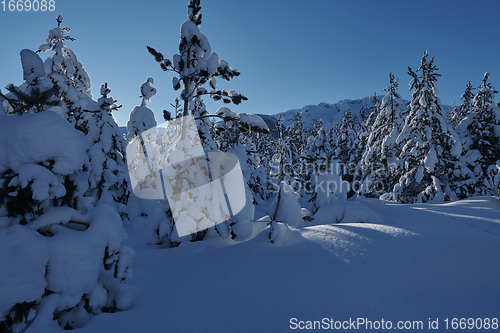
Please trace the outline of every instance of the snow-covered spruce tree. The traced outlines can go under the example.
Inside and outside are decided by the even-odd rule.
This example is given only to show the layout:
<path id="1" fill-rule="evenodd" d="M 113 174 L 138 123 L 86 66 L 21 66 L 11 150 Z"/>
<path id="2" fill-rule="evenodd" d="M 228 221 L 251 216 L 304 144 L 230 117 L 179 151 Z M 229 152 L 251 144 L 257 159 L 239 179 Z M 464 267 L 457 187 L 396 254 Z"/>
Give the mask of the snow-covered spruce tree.
<path id="1" fill-rule="evenodd" d="M 454 173 L 458 176 L 462 176 L 462 181 L 456 186 L 459 197 L 463 197 L 487 195 L 498 195 L 498 170 L 500 166 L 500 142 L 498 128 L 499 122 L 496 116 L 493 103 L 494 95 L 498 92 L 488 81 L 491 73 L 485 73 L 482 84 L 478 87 L 478 91 L 473 99 L 473 105 L 470 114 L 463 119 L 457 127 L 457 131 L 461 138 L 463 146 L 463 155 L 460 160 L 463 163 L 460 169 Z"/>
<path id="2" fill-rule="evenodd" d="M 399 180 L 386 198 L 403 203 L 424 202 L 433 200 L 440 201 L 456 199 L 449 187 L 448 180 L 448 174 L 453 168 L 453 164 L 461 154 L 460 142 L 450 125 L 446 123 L 435 83 L 440 75 L 434 62 L 434 58 L 428 59 L 428 53 L 424 52 L 419 68 L 415 73 L 410 67 L 408 73 L 412 78 L 410 82 L 410 89 L 413 89 L 412 100 L 408 102 L 407 117 L 401 132 L 397 138 L 396 143 L 401 145 L 400 161 L 401 171 Z"/>
<path id="3" fill-rule="evenodd" d="M 220 151 L 232 153 L 239 158 L 240 164 L 246 183 L 252 191 L 254 205 L 260 203 L 258 202 L 268 198 L 266 186 L 267 178 L 265 166 L 261 165 L 261 160 L 258 152 L 256 148 L 258 141 L 269 133 L 269 130 L 266 123 L 257 115 L 241 113 L 237 114 L 226 107 L 220 107 L 216 112 L 214 116 L 207 115 L 206 117 L 215 117 L 223 120 L 214 124 L 215 142 Z"/>
<path id="4" fill-rule="evenodd" d="M 61 28 L 62 16 L 57 17 L 58 26 L 50 31 L 45 44 L 40 45 L 38 52 L 54 51 L 54 55 L 46 59 L 44 63 L 45 71 L 49 80 L 58 87 L 58 95 L 61 105 L 52 109 L 64 117 L 86 136 L 87 152 L 91 165 L 89 172 L 89 189 L 86 196 L 94 199 L 94 205 L 104 196 L 106 202 L 116 207 L 124 219 L 127 215 L 125 205 L 129 198 L 128 175 L 124 154 L 126 141 L 122 138 L 118 125 L 111 113 L 119 108 L 113 98 L 107 96 L 110 91 L 107 85 L 101 86 L 101 96 L 98 101 L 92 100 L 90 78 L 73 51 L 65 45 L 67 40 L 76 40 L 66 34 L 70 32 L 70 28 Z"/>
<path id="5" fill-rule="evenodd" d="M 344 184 L 339 180 L 339 176 L 341 166 L 336 157 L 333 145 L 337 142 L 337 129 L 332 125 L 329 130 L 329 136 L 325 131 L 322 120 L 317 115 L 311 126 L 304 155 L 307 162 L 307 179 L 304 184 L 305 190 L 309 197 L 309 201 L 311 204 L 310 210 L 314 213 L 324 204 L 331 199 L 333 200 L 339 194 L 345 190 L 345 187 L 341 188 Z M 331 194 L 336 191 L 335 197 Z"/>
<path id="6" fill-rule="evenodd" d="M 307 180 L 307 174 L 305 171 L 307 167 L 304 153 L 306 148 L 307 138 L 307 133 L 301 113 L 299 111 L 292 120 L 294 122 L 286 128 L 283 136 L 284 144 L 289 150 L 289 163 L 287 172 L 289 177 L 294 179 L 290 182 L 296 184 L 292 187 L 302 196 L 306 194 L 305 189 L 303 186 Z"/>
<path id="7" fill-rule="evenodd" d="M 295 180 L 293 177 L 293 170 L 292 149 L 286 137 L 285 132 L 284 120 L 283 116 L 280 116 L 277 123 L 276 128 L 278 132 L 278 137 L 273 148 L 271 161 L 272 167 L 270 175 L 270 179 L 274 189 L 270 190 L 274 193 L 278 192 L 279 188 L 279 184 L 282 180 L 292 185 Z"/>
<path id="8" fill-rule="evenodd" d="M 25 109 L 22 116 L 10 115 L 1 120 L 3 138 L 0 143 L 3 164 L 1 174 L 0 234 L 2 246 L 0 253 L 17 253 L 17 260 L 0 256 L 0 265 L 13 268 L 3 275 L 0 284 L 12 286 L 12 293 L 0 307 L 0 330 L 23 330 L 29 323 L 33 326 L 41 325 L 40 331 L 44 330 L 43 325 L 55 319 L 63 328 L 81 327 L 91 316 L 106 311 L 114 311 L 127 308 L 130 301 L 130 295 L 119 282 L 131 277 L 131 261 L 133 250 L 120 246 L 126 237 L 121 218 L 115 208 L 104 202 L 97 203 L 89 194 L 89 175 L 92 171 L 84 135 L 75 129 L 76 119 L 68 110 L 83 110 L 96 111 L 99 104 L 73 85 L 72 80 L 81 81 L 82 74 L 72 78 L 64 76 L 72 71 L 67 66 L 75 64 L 76 58 L 70 51 L 48 59 L 44 64 L 37 54 L 29 50 L 22 50 L 21 55 L 25 82 L 15 89 L 21 99 L 12 96 L 16 101 L 7 109 L 14 110 L 17 102 Z M 59 41 L 53 45 L 58 50 L 63 52 Z M 60 28 L 51 30 L 51 35 L 58 35 Z M 54 73 L 53 68 L 59 66 L 61 73 Z M 48 96 L 46 92 L 58 85 L 59 89 L 52 90 Z M 20 248 L 18 240 L 23 240 L 24 245 Z M 65 119 L 73 119 L 72 125 Z M 23 290 L 18 290 L 16 286 L 22 286 Z M 13 233 L 20 237 L 12 237 Z"/>
<path id="9" fill-rule="evenodd" d="M 254 182 L 258 185 L 256 189 L 262 187 L 262 191 L 260 197 L 266 200 L 270 198 L 273 193 L 273 187 L 269 177 L 273 171 L 273 167 L 272 163 L 273 157 L 273 152 L 276 146 L 278 138 L 273 137 L 274 132 L 266 135 L 254 133 L 252 137 L 253 141 L 253 147 L 254 147 L 259 160 L 259 166 L 256 170 L 256 175 L 258 179 L 256 178 Z M 252 188 L 251 182 L 249 185 Z M 253 190 L 254 194 L 257 191 Z"/>
<path id="10" fill-rule="evenodd" d="M 472 112 L 473 106 L 473 101 L 474 95 L 472 92 L 474 89 L 469 81 L 467 84 L 464 94 L 463 93 L 461 97 L 462 103 L 458 108 L 455 104 L 455 102 L 453 102 L 451 113 L 449 114 L 448 119 L 449 123 L 454 127 L 455 127 L 466 117 Z"/>
<path id="11" fill-rule="evenodd" d="M 351 111 L 345 111 L 340 123 L 337 126 L 337 142 L 335 155 L 341 166 L 341 174 L 343 179 L 350 183 L 353 183 L 353 177 L 356 171 L 357 162 L 356 157 L 359 155 L 357 151 L 359 149 L 358 142 L 358 137 L 357 130 Z M 354 194 L 351 190 L 349 195 Z"/>
<path id="12" fill-rule="evenodd" d="M 370 135 L 370 131 L 374 122 L 378 115 L 380 108 L 380 102 L 378 97 L 375 92 L 373 97 L 372 95 L 372 100 L 373 106 L 368 108 L 363 112 L 368 113 L 364 116 L 362 116 L 363 122 L 361 125 L 360 133 L 359 135 L 360 147 L 362 147 L 364 153 L 364 148 L 369 135 Z"/>
<path id="13" fill-rule="evenodd" d="M 250 133 L 252 134 L 248 137 L 249 141 L 244 143 L 249 147 L 251 147 L 249 154 L 248 164 L 252 167 L 247 184 L 253 193 L 254 199 L 254 203 L 259 205 L 270 197 L 271 194 L 267 191 L 268 179 L 269 174 L 266 168 L 266 164 L 268 160 L 264 158 L 263 151 L 258 148 L 258 143 L 263 142 L 268 140 L 269 134 L 255 133 Z"/>
<path id="14" fill-rule="evenodd" d="M 462 103 L 459 108 L 458 113 L 458 114 L 459 121 L 466 117 L 472 112 L 474 95 L 472 91 L 474 90 L 474 89 L 469 81 L 466 86 L 466 88 L 464 92 L 461 97 L 462 101 Z"/>
<path id="15" fill-rule="evenodd" d="M 181 90 L 180 98 L 183 104 L 183 126 L 182 133 L 176 144 L 180 154 L 185 154 L 186 158 L 182 159 L 178 156 L 179 160 L 188 161 L 188 155 L 192 157 L 188 151 L 193 143 L 188 142 L 187 132 L 189 117 L 196 108 L 194 101 L 204 95 L 208 95 L 215 100 L 221 100 L 225 103 L 231 103 L 238 104 L 247 98 L 235 90 L 217 90 L 217 76 L 228 81 L 241 73 L 231 66 L 212 51 L 207 38 L 199 29 L 201 23 L 200 0 L 190 0 L 187 9 L 188 20 L 181 25 L 180 33 L 179 52 L 173 56 L 172 61 L 165 58 L 163 54 L 148 46 L 148 50 L 159 64 L 162 70 L 175 73 L 172 81 L 174 90 Z M 223 238 L 229 236 L 233 239 L 237 237 L 244 238 L 248 236 L 248 222 L 253 219 L 252 195 L 248 195 L 246 207 L 243 211 L 225 222 L 217 224 L 214 228 Z M 171 207 L 171 213 L 175 220 L 182 214 L 190 215 L 190 221 L 194 221 L 192 232 L 192 240 L 200 240 L 204 238 L 205 233 L 198 223 L 203 221 L 203 217 L 199 216 L 200 211 L 206 211 L 202 208 L 196 212 L 188 209 Z M 186 185 L 184 181 L 188 183 L 195 181 L 190 175 L 189 170 L 197 174 L 202 174 L 203 170 L 192 171 L 201 166 L 191 165 L 182 170 L 180 174 L 177 174 L 175 180 L 177 184 L 174 188 L 181 188 Z M 198 206 L 207 207 L 216 204 L 216 200 L 200 197 L 194 198 Z M 235 119 L 239 126 L 251 126 L 240 119 Z M 207 90 L 204 86 L 208 82 L 211 90 Z M 208 115 L 199 116 L 201 117 L 208 118 Z M 198 215 L 193 217 L 191 213 Z"/>
<path id="16" fill-rule="evenodd" d="M 399 151 L 396 143 L 396 139 L 400 132 L 403 126 L 403 121 L 400 116 L 399 108 L 402 104 L 401 97 L 397 91 L 399 84 L 397 79 L 390 73 L 390 85 L 383 90 L 387 93 L 382 100 L 380 107 L 376 114 L 373 114 L 369 117 L 374 119 L 368 131 L 368 135 L 360 164 L 360 168 L 363 176 L 360 181 L 360 186 L 359 193 L 364 196 L 369 197 L 373 196 L 378 197 L 388 191 L 394 184 L 397 179 L 398 166 L 397 156 Z"/>
<path id="17" fill-rule="evenodd" d="M 474 187 L 476 177 L 473 171 L 475 167 L 474 164 L 474 159 L 478 156 L 475 150 L 470 151 L 467 147 L 463 146 L 463 150 L 459 160 L 455 162 L 452 173 L 450 175 L 450 187 L 459 200 L 473 196 L 476 191 L 475 186 Z M 448 118 L 449 123 L 454 127 L 462 143 L 468 134 L 467 128 L 468 124 L 472 119 L 470 115 L 473 110 L 473 103 L 474 95 L 472 92 L 474 89 L 469 81 L 464 92 L 461 97 L 462 104 L 457 108 L 454 101 L 451 112 Z M 466 117 L 467 121 L 462 122 Z"/>
<path id="18" fill-rule="evenodd" d="M 323 121 L 317 114 L 315 118 L 312 122 L 310 127 L 304 152 L 303 154 L 307 163 L 307 168 L 306 173 L 312 174 L 316 170 L 323 170 L 328 169 L 327 164 L 329 159 L 333 153 L 328 147 L 324 147 L 329 145 L 326 135 Z"/>
<path id="19" fill-rule="evenodd" d="M 447 118 L 448 123 L 454 128 L 457 126 L 460 121 L 459 112 L 459 108 L 456 106 L 455 101 L 454 101 L 451 107 L 451 110 L 448 115 Z"/>
<path id="20" fill-rule="evenodd" d="M 91 167 L 89 177 L 89 189 L 86 196 L 93 197 L 96 203 L 101 200 L 111 205 L 116 207 L 122 218 L 126 218 L 127 214 L 127 203 L 130 195 L 129 182 L 129 178 L 126 161 L 125 154 L 127 143 L 121 134 L 112 112 L 118 110 L 122 105 L 118 106 L 112 96 L 108 96 L 111 91 L 106 83 L 102 85 L 100 90 L 101 96 L 98 100 L 98 109 L 94 111 L 87 111 L 82 113 L 88 129 L 86 136 L 87 151 L 90 159 Z"/>
<path id="21" fill-rule="evenodd" d="M 290 143 L 292 151 L 292 159 L 294 164 L 301 164 L 302 162 L 303 153 L 306 147 L 307 139 L 307 135 L 305 127 L 305 123 L 300 112 L 298 112 L 292 120 L 294 122 L 286 128 L 286 136 Z"/>
<path id="22" fill-rule="evenodd" d="M 357 154 L 356 159 L 356 167 L 355 172 L 353 176 L 353 190 L 359 195 L 363 195 L 362 190 L 362 181 L 364 177 L 367 170 L 365 165 L 362 162 L 362 157 L 364 152 L 366 148 L 366 143 L 370 134 L 371 129 L 374 122 L 377 117 L 380 110 L 380 106 L 379 99 L 375 92 L 373 97 L 372 95 L 372 100 L 373 106 L 366 108 L 364 106 L 360 112 L 362 118 L 362 122 L 359 130 L 358 139 L 358 146 L 356 150 Z"/>
<path id="23" fill-rule="evenodd" d="M 279 136 L 276 143 L 272 161 L 273 169 L 270 175 L 270 184 L 272 184 L 273 190 L 275 197 L 268 208 L 268 217 L 264 221 L 269 223 L 269 238 L 271 242 L 282 246 L 286 241 L 286 235 L 289 231 L 289 227 L 297 227 L 301 221 L 301 207 L 298 201 L 300 196 L 296 192 L 293 187 L 294 178 L 290 176 L 291 172 L 292 160 L 290 143 L 284 138 L 285 130 L 283 123 L 283 116 L 278 119 L 277 129 Z"/>

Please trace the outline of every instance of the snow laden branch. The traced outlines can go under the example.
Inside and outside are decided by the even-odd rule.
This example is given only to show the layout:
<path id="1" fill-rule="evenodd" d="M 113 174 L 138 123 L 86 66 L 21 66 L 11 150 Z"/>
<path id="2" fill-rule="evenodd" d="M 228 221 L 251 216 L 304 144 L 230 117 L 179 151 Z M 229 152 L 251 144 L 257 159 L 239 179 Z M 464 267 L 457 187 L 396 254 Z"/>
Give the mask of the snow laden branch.
<path id="1" fill-rule="evenodd" d="M 20 89 L 12 84 L 10 84 L 5 88 L 16 98 L 10 98 L 4 95 L 0 92 L 0 96 L 7 100 L 12 108 L 12 113 L 19 114 L 23 114 L 28 111 L 33 110 L 36 112 L 40 112 L 53 106 L 58 106 L 62 103 L 58 100 L 51 99 L 59 94 L 60 88 L 56 83 L 52 87 L 42 91 L 40 87 L 34 87 L 28 92 L 24 92 Z"/>
<path id="2" fill-rule="evenodd" d="M 237 114 L 226 107 L 220 107 L 217 112 L 213 115 L 203 115 L 194 119 L 214 118 L 218 118 L 223 120 L 225 124 L 228 129 L 232 128 L 237 124 L 239 132 L 252 132 L 262 134 L 269 134 L 270 132 L 269 128 L 262 118 L 256 115 L 251 114 L 241 113 Z M 216 126 L 215 130 L 217 134 L 219 134 L 226 129 L 222 126 Z"/>

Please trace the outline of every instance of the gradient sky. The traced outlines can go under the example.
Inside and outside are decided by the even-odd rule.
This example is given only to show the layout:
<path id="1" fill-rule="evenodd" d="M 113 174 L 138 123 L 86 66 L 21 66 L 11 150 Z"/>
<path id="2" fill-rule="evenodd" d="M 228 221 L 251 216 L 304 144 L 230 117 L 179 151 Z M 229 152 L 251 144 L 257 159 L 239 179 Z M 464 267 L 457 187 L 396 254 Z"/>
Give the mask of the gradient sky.
<path id="1" fill-rule="evenodd" d="M 479 85 L 486 71 L 492 73 L 491 82 L 500 88 L 500 19 L 500 1 L 443 1 L 369 0 L 365 1 L 309 0 L 253 0 L 249 1 L 202 0 L 202 32 L 206 34 L 214 52 L 242 73 L 230 82 L 219 80 L 219 88 L 236 89 L 250 99 L 237 106 L 229 106 L 236 112 L 271 114 L 322 102 L 335 103 L 342 99 L 356 99 L 378 93 L 388 84 L 390 71 L 400 80 L 400 91 L 404 99 L 409 99 L 407 66 L 417 69 L 424 50 L 434 57 L 441 76 L 437 84 L 443 104 L 459 103 L 468 80 L 475 87 Z M 145 48 L 150 45 L 170 58 L 178 51 L 180 25 L 186 20 L 187 0 L 97 1 L 56 0 L 55 12 L 18 12 L 0 11 L 0 27 L 2 35 L 0 58 L 0 89 L 9 83 L 22 84 L 22 70 L 19 53 L 24 48 L 35 50 L 46 40 L 49 30 L 57 26 L 55 19 L 60 13 L 65 19 L 62 25 L 72 28 L 70 35 L 77 40 L 67 44 L 76 54 L 91 77 L 93 96 L 97 100 L 101 83 L 108 82 L 112 95 L 123 107 L 114 115 L 120 125 L 125 125 L 130 111 L 141 102 L 139 87 L 150 76 L 154 78 L 158 92 L 148 105 L 155 112 L 158 122 L 162 121 L 162 109 L 172 110 L 170 105 L 178 95 L 171 87 L 172 74 L 163 72 Z M 224 104 L 206 99 L 208 110 L 213 113 Z M 41 55 L 44 60 L 50 51 Z"/>

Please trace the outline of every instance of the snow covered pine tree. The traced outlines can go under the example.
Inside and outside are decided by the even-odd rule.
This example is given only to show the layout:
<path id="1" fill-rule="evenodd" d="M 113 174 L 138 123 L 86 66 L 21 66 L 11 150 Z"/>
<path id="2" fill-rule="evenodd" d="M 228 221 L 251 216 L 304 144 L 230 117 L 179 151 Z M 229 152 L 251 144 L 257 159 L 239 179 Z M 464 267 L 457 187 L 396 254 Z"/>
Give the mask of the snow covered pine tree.
<path id="1" fill-rule="evenodd" d="M 104 312 L 112 312 L 127 308 L 131 300 L 131 293 L 121 283 L 131 278 L 133 249 L 121 246 L 126 236 L 117 208 L 103 201 L 96 202 L 90 191 L 89 178 L 93 171 L 87 148 L 89 142 L 106 146 L 110 138 L 96 138 L 92 142 L 73 126 L 77 124 L 74 111 L 85 108 L 89 111 L 99 111 L 99 104 L 89 96 L 90 82 L 73 52 L 64 49 L 64 30 L 60 27 L 50 30 L 48 44 L 41 45 L 45 51 L 53 47 L 57 54 L 43 63 L 37 54 L 29 50 L 20 51 L 25 82 L 16 88 L 16 93 L 8 95 L 9 110 L 24 109 L 23 115 L 3 115 L 0 121 L 0 169 L 1 174 L 0 215 L 0 266 L 9 268 L 0 275 L 0 283 L 6 292 L 0 299 L 0 331 L 22 331 L 29 326 L 35 330 L 43 331 L 46 325 L 59 325 L 67 329 L 81 327 L 94 315 Z M 56 85 L 60 87 L 47 96 L 43 94 Z M 113 180 L 105 171 L 100 179 Z M 32 97 L 39 97 L 34 104 Z M 57 19 L 60 26 L 63 17 Z M 35 91 L 40 87 L 40 95 Z M 113 163 L 107 160 L 110 168 Z M 66 119 L 74 120 L 71 124 Z"/>
<path id="2" fill-rule="evenodd" d="M 373 119 L 370 128 L 368 128 L 368 136 L 361 162 L 361 169 L 366 169 L 363 173 L 363 177 L 360 181 L 361 186 L 360 193 L 364 196 L 370 196 L 374 195 L 378 198 L 389 190 L 397 179 L 397 174 L 398 168 L 396 139 L 400 132 L 403 126 L 403 121 L 400 116 L 399 108 L 402 104 L 401 98 L 398 92 L 398 81 L 390 72 L 390 85 L 384 89 L 387 93 L 382 100 L 380 108 L 375 109 L 375 114 L 370 115 L 369 119 Z"/>
<path id="3" fill-rule="evenodd" d="M 461 198 L 474 196 L 497 195 L 498 193 L 500 161 L 500 142 L 498 128 L 499 122 L 496 116 L 493 103 L 494 95 L 498 92 L 488 81 L 491 73 L 485 73 L 482 84 L 478 87 L 478 91 L 473 99 L 473 104 L 469 114 L 464 112 L 465 117 L 456 128 L 459 134 L 463 143 L 464 152 L 460 159 L 461 163 L 460 168 L 456 168 L 455 175 L 459 178 L 459 182 L 456 187 L 457 194 Z M 469 96 L 470 89 L 468 84 L 465 95 Z M 466 105 L 467 100 L 464 96 L 464 104 Z"/>
<path id="4" fill-rule="evenodd" d="M 192 0 L 188 2 L 187 19 L 181 26 L 180 33 L 179 54 L 174 55 L 172 61 L 166 58 L 153 48 L 148 46 L 148 50 L 159 64 L 162 70 L 176 73 L 172 80 L 174 91 L 182 88 L 180 98 L 183 102 L 182 123 L 182 131 L 179 136 L 163 137 L 162 142 L 171 146 L 166 150 L 178 149 L 175 160 L 167 156 L 167 160 L 185 161 L 192 160 L 194 165 L 185 165 L 183 169 L 169 180 L 167 174 L 167 181 L 176 183 L 175 188 L 183 188 L 183 184 L 189 184 L 190 188 L 196 188 L 192 175 L 196 174 L 200 175 L 204 173 L 201 164 L 197 163 L 198 159 L 191 155 L 193 151 L 188 152 L 194 142 L 189 142 L 187 132 L 190 117 L 193 113 L 198 119 L 210 117 L 208 114 L 196 115 L 201 109 L 200 104 L 201 96 L 208 95 L 215 100 L 221 100 L 225 103 L 231 103 L 238 104 L 247 98 L 235 90 L 217 90 L 216 76 L 229 81 L 240 73 L 212 51 L 207 38 L 199 29 L 201 23 L 200 0 Z M 251 226 L 248 222 L 253 219 L 253 199 L 246 185 L 246 207 L 239 213 L 222 223 L 217 224 L 214 229 L 224 238 L 230 236 L 232 240 L 237 237 L 244 239 L 251 235 Z M 195 226 L 211 216 L 199 216 L 202 212 L 207 211 L 207 207 L 215 205 L 215 201 L 210 193 L 206 193 L 210 197 L 202 197 L 201 191 L 195 200 L 199 209 L 195 212 L 189 209 L 170 207 L 170 212 L 175 220 L 179 218 L 180 214 L 189 216 L 192 226 Z M 256 123 L 241 115 L 233 119 L 240 129 L 255 128 Z M 206 233 L 205 228 L 194 227 L 187 240 L 200 240 L 204 238 Z M 207 83 L 211 86 L 210 92 L 202 86 Z M 160 222 L 157 230 L 170 228 L 162 228 L 162 222 Z M 220 113 L 215 115 L 224 119 L 225 115 Z M 210 132 L 204 129 L 202 134 L 206 135 Z M 180 157 L 180 153 L 184 154 L 185 159 Z M 165 221 L 169 226 L 171 221 Z"/>
<path id="5" fill-rule="evenodd" d="M 460 156 L 462 150 L 460 141 L 451 126 L 445 122 L 437 88 L 435 86 L 438 76 L 437 69 L 434 63 L 434 58 L 428 59 L 428 54 L 426 50 L 416 73 L 409 67 L 408 72 L 412 78 L 410 82 L 410 89 L 413 89 L 412 99 L 408 104 L 408 114 L 403 128 L 396 141 L 401 147 L 400 159 L 401 173 L 399 180 L 390 193 L 388 199 L 404 203 L 452 200 L 456 198 L 451 191 L 448 182 L 449 173 L 453 168 L 453 164 Z M 416 75 L 420 71 L 420 76 Z"/>

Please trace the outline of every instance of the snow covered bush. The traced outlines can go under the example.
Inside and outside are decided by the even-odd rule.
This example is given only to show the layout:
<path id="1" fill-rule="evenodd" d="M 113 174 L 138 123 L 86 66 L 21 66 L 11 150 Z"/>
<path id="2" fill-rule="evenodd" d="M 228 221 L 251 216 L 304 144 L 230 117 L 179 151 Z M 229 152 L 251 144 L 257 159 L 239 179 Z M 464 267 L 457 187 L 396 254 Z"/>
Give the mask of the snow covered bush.
<path id="1" fill-rule="evenodd" d="M 62 327 L 71 328 L 80 327 L 93 315 L 106 311 L 114 311 L 127 308 L 130 303 L 130 294 L 118 283 L 132 277 L 131 262 L 133 251 L 121 245 L 126 236 L 120 217 L 115 208 L 103 203 L 94 208 L 92 198 L 85 197 L 88 185 L 88 163 L 84 135 L 54 112 L 47 110 L 31 115 L 0 115 L 0 171 L 1 175 L 0 204 L 0 265 L 6 268 L 0 274 L 1 295 L 0 300 L 0 327 L 2 331 L 21 331 L 40 320 L 39 315 L 46 316 L 43 320 L 56 320 Z"/>
<path id="2" fill-rule="evenodd" d="M 23 116 L 9 115 L 1 116 L 1 122 L 0 170 L 2 177 L 0 203 L 6 211 L 7 216 L 24 225 L 30 223 L 35 219 L 54 206 L 67 206 L 84 212 L 91 207 L 91 201 L 84 197 L 87 187 L 88 167 L 88 161 L 85 155 L 85 145 L 84 136 L 73 128 L 69 123 L 51 111 L 44 111 L 36 114 Z"/>

